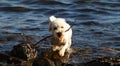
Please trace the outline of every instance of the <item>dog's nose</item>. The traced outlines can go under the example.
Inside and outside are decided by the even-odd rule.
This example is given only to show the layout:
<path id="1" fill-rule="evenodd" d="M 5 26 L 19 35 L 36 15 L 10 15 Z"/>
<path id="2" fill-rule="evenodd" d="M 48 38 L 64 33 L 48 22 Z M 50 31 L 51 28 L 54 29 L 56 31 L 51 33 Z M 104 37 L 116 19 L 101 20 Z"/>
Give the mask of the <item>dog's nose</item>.
<path id="1" fill-rule="evenodd" d="M 62 34 L 63 33 L 59 32 L 56 34 L 60 37 Z"/>

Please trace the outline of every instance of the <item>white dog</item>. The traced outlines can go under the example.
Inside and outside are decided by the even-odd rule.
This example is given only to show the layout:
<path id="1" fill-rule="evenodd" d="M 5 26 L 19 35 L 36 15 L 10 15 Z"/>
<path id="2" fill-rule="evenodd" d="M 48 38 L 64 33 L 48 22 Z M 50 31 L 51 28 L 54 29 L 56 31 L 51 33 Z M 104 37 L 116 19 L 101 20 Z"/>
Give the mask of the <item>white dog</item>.
<path id="1" fill-rule="evenodd" d="M 53 51 L 59 50 L 59 54 L 60 56 L 64 56 L 66 50 L 67 52 L 70 48 L 71 44 L 72 30 L 70 27 L 70 26 L 66 21 L 64 18 L 56 18 L 55 16 L 51 16 L 50 18 L 49 16 L 49 31 L 52 32 L 52 36 L 51 40 L 52 48 Z"/>

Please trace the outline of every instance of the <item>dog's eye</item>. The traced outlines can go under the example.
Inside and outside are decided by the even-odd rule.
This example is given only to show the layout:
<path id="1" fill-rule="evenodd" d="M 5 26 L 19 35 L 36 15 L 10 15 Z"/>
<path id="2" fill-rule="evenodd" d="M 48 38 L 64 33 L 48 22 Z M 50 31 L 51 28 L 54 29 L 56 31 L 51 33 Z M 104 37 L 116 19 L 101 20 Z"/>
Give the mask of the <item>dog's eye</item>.
<path id="1" fill-rule="evenodd" d="M 62 25 L 61 28 L 64 28 Z"/>
<path id="2" fill-rule="evenodd" d="M 54 27 L 54 30 L 57 30 L 57 27 Z"/>

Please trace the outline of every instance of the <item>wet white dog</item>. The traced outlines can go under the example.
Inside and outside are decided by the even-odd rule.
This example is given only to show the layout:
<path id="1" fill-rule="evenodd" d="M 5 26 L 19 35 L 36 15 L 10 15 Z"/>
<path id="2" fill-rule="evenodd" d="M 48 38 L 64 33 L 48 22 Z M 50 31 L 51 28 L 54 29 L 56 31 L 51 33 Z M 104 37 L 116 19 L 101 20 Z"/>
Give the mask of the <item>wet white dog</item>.
<path id="1" fill-rule="evenodd" d="M 70 27 L 70 26 L 66 21 L 64 18 L 56 18 L 55 16 L 51 16 L 50 18 L 49 16 L 49 31 L 52 32 L 52 36 L 51 40 L 52 48 L 53 51 L 57 51 L 58 50 L 59 51 L 59 55 L 61 56 L 65 56 L 64 55 L 67 50 L 67 53 L 70 49 L 71 44 L 72 30 Z"/>

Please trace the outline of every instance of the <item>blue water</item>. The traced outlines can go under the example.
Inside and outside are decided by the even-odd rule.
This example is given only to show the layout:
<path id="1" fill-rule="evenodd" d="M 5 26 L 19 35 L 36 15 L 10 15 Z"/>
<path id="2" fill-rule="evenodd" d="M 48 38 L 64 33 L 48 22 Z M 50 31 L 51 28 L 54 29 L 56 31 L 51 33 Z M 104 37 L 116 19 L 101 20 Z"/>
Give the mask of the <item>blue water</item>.
<path id="1" fill-rule="evenodd" d="M 99 51 L 99 49 L 101 49 L 106 52 L 108 51 L 108 54 L 105 55 L 115 55 L 119 53 L 120 51 L 116 49 L 120 49 L 120 0 L 0 0 L 0 34 L 1 39 L 0 44 L 0 50 L 2 51 L 7 50 L 11 50 L 14 45 L 18 43 L 18 42 L 12 40 L 7 42 L 5 42 L 1 41 L 7 38 L 5 37 L 11 36 L 7 34 L 10 33 L 25 33 L 26 35 L 39 36 L 45 37 L 46 35 L 50 35 L 50 33 L 48 31 L 48 19 L 51 15 L 55 15 L 56 17 L 60 17 L 65 18 L 70 25 L 75 24 L 73 27 L 72 47 L 79 48 L 89 48 L 93 50 L 96 49 L 98 50 L 98 53 L 103 51 Z M 93 55 L 92 55 L 93 57 L 95 56 Z M 110 54 L 109 52 L 110 50 Z"/>

